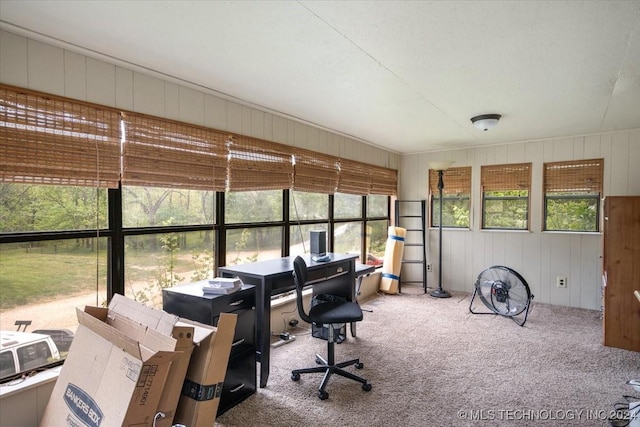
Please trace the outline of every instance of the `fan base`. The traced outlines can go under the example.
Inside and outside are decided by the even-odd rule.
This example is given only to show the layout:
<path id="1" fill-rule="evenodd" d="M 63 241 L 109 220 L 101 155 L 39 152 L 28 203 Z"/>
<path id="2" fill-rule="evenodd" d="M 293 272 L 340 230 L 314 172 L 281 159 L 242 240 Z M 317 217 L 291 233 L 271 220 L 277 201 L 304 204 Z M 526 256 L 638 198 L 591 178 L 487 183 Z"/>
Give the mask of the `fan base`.
<path id="1" fill-rule="evenodd" d="M 441 298 L 448 298 L 452 296 L 447 292 L 448 291 L 441 289 L 443 288 L 438 288 L 430 293 L 430 294 L 432 297 Z"/>

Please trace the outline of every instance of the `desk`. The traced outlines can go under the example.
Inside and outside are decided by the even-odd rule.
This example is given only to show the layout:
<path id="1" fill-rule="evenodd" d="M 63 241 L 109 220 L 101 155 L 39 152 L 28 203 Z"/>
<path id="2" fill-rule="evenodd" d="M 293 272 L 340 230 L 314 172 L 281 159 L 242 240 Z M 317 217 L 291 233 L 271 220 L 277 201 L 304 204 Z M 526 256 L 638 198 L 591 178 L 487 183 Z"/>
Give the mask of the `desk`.
<path id="1" fill-rule="evenodd" d="M 218 274 L 223 277 L 239 277 L 244 283 L 256 286 L 256 327 L 257 359 L 260 363 L 260 388 L 266 387 L 269 374 L 271 329 L 270 320 L 271 296 L 294 289 L 293 272 L 293 262 L 296 256 L 273 259 L 238 265 L 219 267 Z M 330 260 L 326 262 L 314 262 L 308 254 L 302 255 L 308 267 L 308 282 L 325 282 L 317 288 L 322 292 L 343 296 L 352 301 L 356 301 L 355 294 L 356 266 L 357 255 L 347 254 L 328 253 Z M 352 324 L 352 333 L 356 332 Z"/>

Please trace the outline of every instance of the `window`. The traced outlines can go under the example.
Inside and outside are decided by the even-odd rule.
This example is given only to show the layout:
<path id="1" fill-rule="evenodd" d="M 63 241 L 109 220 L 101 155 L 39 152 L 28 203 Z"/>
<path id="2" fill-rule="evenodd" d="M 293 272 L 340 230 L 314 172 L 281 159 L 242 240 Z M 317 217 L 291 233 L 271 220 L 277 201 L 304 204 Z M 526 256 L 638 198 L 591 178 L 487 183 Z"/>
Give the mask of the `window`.
<path id="1" fill-rule="evenodd" d="M 492 165 L 481 167 L 482 205 L 482 229 L 528 230 L 529 224 L 529 197 L 531 178 L 531 164 L 526 162 L 521 164 Z"/>
<path id="2" fill-rule="evenodd" d="M 389 197 L 375 194 L 370 194 L 366 199 L 366 209 L 367 215 L 365 242 L 365 263 L 378 266 L 383 264 L 389 224 L 388 218 L 389 214 Z"/>
<path id="3" fill-rule="evenodd" d="M 334 196 L 334 218 L 341 219 L 358 218 L 362 216 L 362 196 L 351 194 L 336 193 Z"/>
<path id="4" fill-rule="evenodd" d="M 182 231 L 125 236 L 125 295 L 139 302 L 158 308 L 162 308 L 162 290 L 173 286 L 211 278 L 214 276 L 215 231 L 210 228 L 196 231 Z"/>
<path id="5" fill-rule="evenodd" d="M 443 172 L 442 206 L 442 226 L 453 228 L 470 228 L 470 203 L 471 181 L 471 167 L 454 167 Z M 433 228 L 439 226 L 439 202 L 440 192 L 438 187 L 439 179 L 438 171 L 430 169 L 429 174 L 430 214 L 430 223 Z"/>
<path id="6" fill-rule="evenodd" d="M 372 194 L 367 197 L 367 218 L 383 217 L 387 217 L 389 208 L 388 203 L 389 199 L 388 196 L 376 195 Z"/>
<path id="7" fill-rule="evenodd" d="M 225 222 L 229 224 L 256 222 L 281 221 L 283 216 L 282 208 L 283 206 L 283 194 L 282 190 L 267 190 L 265 191 L 252 191 L 230 192 L 225 193 Z"/>
<path id="8" fill-rule="evenodd" d="M 362 242 L 362 229 L 363 223 L 360 221 L 354 221 L 352 222 L 342 222 L 335 225 L 334 234 L 334 252 L 340 253 L 361 254 Z"/>
<path id="9" fill-rule="evenodd" d="M 310 252 L 310 231 L 315 230 L 322 230 L 328 233 L 329 215 L 329 195 L 315 192 L 299 191 L 291 190 L 289 193 L 289 216 L 290 224 L 289 231 L 290 241 L 289 252 L 290 256 L 295 256 Z"/>
<path id="10" fill-rule="evenodd" d="M 599 231 L 599 219 L 600 201 L 602 194 L 603 172 L 603 159 L 572 161 L 544 163 L 544 230 L 551 231 L 580 231 L 595 232 Z"/>
<path id="11" fill-rule="evenodd" d="M 75 306 L 105 306 L 115 291 L 154 307 L 162 307 L 162 288 L 212 277 L 217 266 L 255 261 L 308 251 L 309 230 L 337 230 L 338 237 L 329 236 L 330 250 L 361 254 L 362 249 L 383 255 L 389 211 L 389 196 L 396 193 L 397 171 L 375 166 L 367 167 L 324 154 L 133 113 L 122 114 L 107 108 L 0 85 L 0 184 L 0 330 L 15 331 L 17 321 L 32 320 L 27 332 L 47 330 L 50 336 L 77 329 Z M 18 358 L 3 351 L 0 355 L 0 377 L 15 373 Z M 35 363 L 50 363 L 36 351 L 24 355 Z M 69 347 L 57 346 L 62 359 Z M 333 195 L 340 184 L 346 193 Z"/>
<path id="12" fill-rule="evenodd" d="M 280 257 L 282 253 L 282 227 L 250 227 L 252 228 L 233 229 L 227 231 L 226 242 L 226 265 L 234 265 L 276 258 Z"/>
<path id="13" fill-rule="evenodd" d="M 195 224 L 214 224 L 215 192 L 211 191 L 153 187 L 122 186 L 123 222 L 123 227 L 156 227 Z"/>
<path id="14" fill-rule="evenodd" d="M 292 222 L 328 219 L 329 215 L 328 214 L 329 210 L 328 206 L 329 198 L 327 194 L 305 192 L 290 190 L 289 217 Z"/>

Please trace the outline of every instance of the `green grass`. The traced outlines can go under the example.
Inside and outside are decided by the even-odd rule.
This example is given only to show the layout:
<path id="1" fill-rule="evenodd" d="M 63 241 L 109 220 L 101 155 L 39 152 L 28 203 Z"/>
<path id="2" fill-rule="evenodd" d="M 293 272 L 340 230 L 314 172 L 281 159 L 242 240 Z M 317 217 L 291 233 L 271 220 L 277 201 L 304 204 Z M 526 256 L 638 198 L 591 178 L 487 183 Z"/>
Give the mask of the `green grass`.
<path id="1" fill-rule="evenodd" d="M 24 248 L 4 249 L 0 253 L 0 310 L 4 310 L 18 306 L 46 300 L 51 301 L 55 297 L 72 295 L 82 292 L 95 292 L 96 286 L 96 252 L 89 250 L 73 250 L 65 249 L 56 253 L 47 248 L 32 248 L 28 250 Z M 101 263 L 99 274 L 99 282 L 102 288 L 106 280 L 106 255 L 102 250 L 98 257 Z"/>

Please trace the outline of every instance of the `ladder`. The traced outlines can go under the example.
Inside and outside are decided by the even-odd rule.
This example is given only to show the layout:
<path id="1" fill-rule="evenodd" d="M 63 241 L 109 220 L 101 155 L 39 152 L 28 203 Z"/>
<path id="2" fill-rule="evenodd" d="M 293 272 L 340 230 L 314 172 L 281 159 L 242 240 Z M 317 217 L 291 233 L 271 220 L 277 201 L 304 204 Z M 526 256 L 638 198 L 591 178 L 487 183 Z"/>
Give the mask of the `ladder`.
<path id="1" fill-rule="evenodd" d="M 425 233 L 425 226 L 426 200 L 395 200 L 395 225 L 406 229 L 406 233 L 403 254 L 401 271 L 398 289 L 401 293 L 402 284 L 421 284 L 425 293 L 427 292 L 427 269 L 426 256 Z M 412 278 L 420 278 L 420 280 L 403 280 L 403 272 L 410 273 Z"/>

